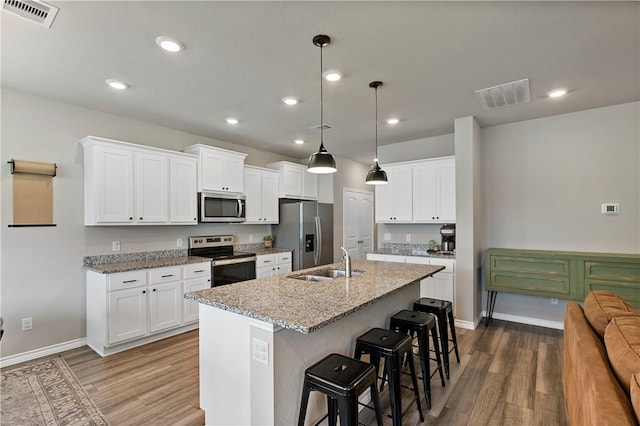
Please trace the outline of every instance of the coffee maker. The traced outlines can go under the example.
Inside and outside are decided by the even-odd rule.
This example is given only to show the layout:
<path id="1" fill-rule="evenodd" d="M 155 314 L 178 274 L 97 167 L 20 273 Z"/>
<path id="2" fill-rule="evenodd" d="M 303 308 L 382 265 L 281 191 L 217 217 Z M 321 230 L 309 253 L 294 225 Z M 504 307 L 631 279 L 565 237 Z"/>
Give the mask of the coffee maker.
<path id="1" fill-rule="evenodd" d="M 442 239 L 441 250 L 444 252 L 453 252 L 455 249 L 455 224 L 446 224 L 441 227 L 440 232 Z"/>

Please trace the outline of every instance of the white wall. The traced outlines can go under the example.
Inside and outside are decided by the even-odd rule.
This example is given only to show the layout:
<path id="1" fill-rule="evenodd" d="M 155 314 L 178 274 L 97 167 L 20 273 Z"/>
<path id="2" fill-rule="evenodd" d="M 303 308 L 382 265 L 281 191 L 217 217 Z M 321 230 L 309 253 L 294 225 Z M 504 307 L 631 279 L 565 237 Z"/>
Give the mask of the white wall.
<path id="1" fill-rule="evenodd" d="M 623 253 L 640 253 L 640 102 L 624 104 L 492 127 L 483 129 L 482 153 L 483 231 L 481 239 L 483 249 L 491 247 Z M 500 293 L 497 300 L 494 312 L 561 322 L 565 304 L 550 305 L 549 299 L 512 295 Z M 616 216 L 600 215 L 600 203 L 617 201 L 620 205 L 620 214 Z"/>
<path id="2" fill-rule="evenodd" d="M 85 298 L 82 263 L 83 255 L 111 254 L 111 240 L 121 240 L 121 253 L 176 248 L 176 238 L 183 238 L 186 247 L 188 235 L 230 233 L 239 236 L 242 243 L 248 243 L 252 233 L 257 241 L 271 230 L 268 225 L 232 225 L 218 224 L 185 226 L 85 227 L 83 223 L 83 152 L 78 140 L 90 135 L 177 150 L 196 143 L 213 145 L 248 153 L 247 164 L 262 166 L 269 162 L 296 159 L 223 142 L 43 98 L 3 88 L 2 93 L 1 202 L 1 264 L 0 313 L 5 321 L 0 357 L 4 357 L 85 337 Z M 12 179 L 7 161 L 11 158 L 58 163 L 58 174 L 54 179 L 54 221 L 58 227 L 8 228 L 12 218 Z M 21 332 L 21 318 L 33 317 L 33 330 Z"/>

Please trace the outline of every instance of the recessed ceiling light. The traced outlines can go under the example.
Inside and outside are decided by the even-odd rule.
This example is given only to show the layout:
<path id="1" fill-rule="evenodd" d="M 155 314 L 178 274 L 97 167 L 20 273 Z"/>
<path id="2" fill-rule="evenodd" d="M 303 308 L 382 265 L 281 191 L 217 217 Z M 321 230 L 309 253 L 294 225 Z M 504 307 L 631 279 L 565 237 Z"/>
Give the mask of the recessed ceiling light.
<path id="1" fill-rule="evenodd" d="M 336 71 L 328 71 L 323 74 L 324 78 L 328 81 L 334 82 L 340 80 L 343 76 L 342 72 Z"/>
<path id="2" fill-rule="evenodd" d="M 392 125 L 395 124 L 399 123 L 400 120 L 397 118 L 390 118 L 386 120 L 387 123 Z"/>
<path id="3" fill-rule="evenodd" d="M 129 88 L 129 84 L 126 83 L 118 80 L 112 79 L 106 79 L 105 81 L 111 88 L 119 90 L 123 90 Z"/>
<path id="4" fill-rule="evenodd" d="M 184 50 L 184 45 L 178 40 L 170 37 L 164 36 L 160 36 L 156 38 L 156 42 L 160 47 L 166 51 L 173 53 L 178 52 Z"/>
<path id="5" fill-rule="evenodd" d="M 298 103 L 298 99 L 294 97 L 290 96 L 282 98 L 282 101 L 287 105 L 292 106 L 297 104 Z"/>
<path id="6" fill-rule="evenodd" d="M 232 124 L 233 125 L 238 124 L 238 119 L 229 117 L 231 118 L 226 118 L 225 120 L 228 124 Z"/>
<path id="7" fill-rule="evenodd" d="M 294 140 L 294 143 L 300 145 L 301 145 L 305 143 L 305 141 L 301 139 L 298 139 Z"/>
<path id="8" fill-rule="evenodd" d="M 551 91 L 547 93 L 547 95 L 552 98 L 556 98 L 564 96 L 567 92 L 567 90 L 565 89 L 555 89 Z"/>

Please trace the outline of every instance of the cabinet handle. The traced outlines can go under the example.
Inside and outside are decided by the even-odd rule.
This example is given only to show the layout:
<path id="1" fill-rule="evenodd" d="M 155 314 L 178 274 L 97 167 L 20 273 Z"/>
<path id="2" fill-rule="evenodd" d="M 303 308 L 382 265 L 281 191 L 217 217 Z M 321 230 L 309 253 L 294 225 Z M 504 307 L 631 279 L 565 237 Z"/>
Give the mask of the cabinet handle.
<path id="1" fill-rule="evenodd" d="M 146 290 L 144 290 L 143 289 L 142 294 L 146 294 Z"/>
<path id="2" fill-rule="evenodd" d="M 154 288 L 151 290 L 154 292 L 156 292 L 156 289 Z"/>
<path id="3" fill-rule="evenodd" d="M 205 270 L 198 270 L 194 271 L 194 273 L 198 273 L 205 272 Z"/>
<path id="4" fill-rule="evenodd" d="M 123 281 L 123 285 L 125 283 L 130 283 L 138 281 L 137 279 L 132 279 L 134 280 L 129 280 Z"/>
<path id="5" fill-rule="evenodd" d="M 133 220 L 133 217 L 130 217 L 129 220 Z"/>
<path id="6" fill-rule="evenodd" d="M 270 260 L 265 260 L 262 262 L 266 263 L 270 263 L 272 261 Z"/>
<path id="7" fill-rule="evenodd" d="M 168 274 L 170 275 L 162 275 L 161 278 L 166 278 L 174 276 L 173 274 Z"/>
<path id="8" fill-rule="evenodd" d="M 140 217 L 139 220 L 143 220 L 143 217 Z"/>

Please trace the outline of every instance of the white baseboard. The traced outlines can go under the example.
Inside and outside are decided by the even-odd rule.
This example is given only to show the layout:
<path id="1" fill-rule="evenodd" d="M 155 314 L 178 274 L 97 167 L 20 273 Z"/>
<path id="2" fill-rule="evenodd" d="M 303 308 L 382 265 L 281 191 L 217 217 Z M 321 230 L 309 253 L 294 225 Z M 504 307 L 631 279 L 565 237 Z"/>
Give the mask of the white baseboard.
<path id="1" fill-rule="evenodd" d="M 472 330 L 476 329 L 479 323 L 479 322 L 478 318 L 475 322 L 468 321 L 464 321 L 459 319 L 455 319 L 455 327 Z"/>
<path id="2" fill-rule="evenodd" d="M 0 368 L 2 368 L 28 361 L 39 358 L 78 348 L 87 345 L 87 338 L 82 338 L 57 344 L 9 356 L 0 359 Z"/>
<path id="3" fill-rule="evenodd" d="M 519 323 L 549 328 L 563 330 L 564 326 L 563 322 L 550 321 L 541 319 L 513 315 L 494 312 L 491 318 L 502 320 Z M 486 318 L 486 311 L 482 311 L 482 316 Z M 457 319 L 456 324 L 457 326 Z"/>

